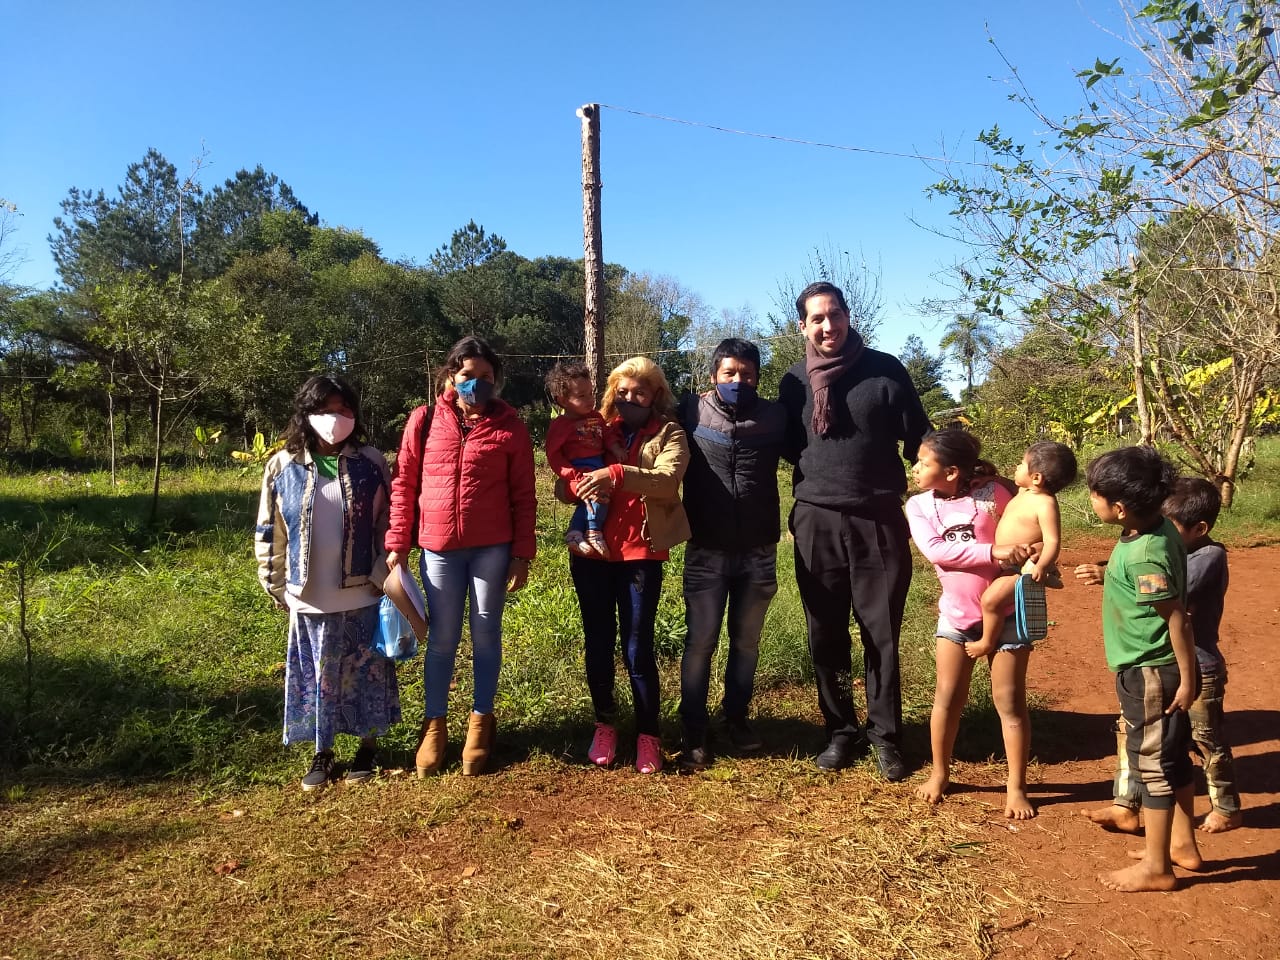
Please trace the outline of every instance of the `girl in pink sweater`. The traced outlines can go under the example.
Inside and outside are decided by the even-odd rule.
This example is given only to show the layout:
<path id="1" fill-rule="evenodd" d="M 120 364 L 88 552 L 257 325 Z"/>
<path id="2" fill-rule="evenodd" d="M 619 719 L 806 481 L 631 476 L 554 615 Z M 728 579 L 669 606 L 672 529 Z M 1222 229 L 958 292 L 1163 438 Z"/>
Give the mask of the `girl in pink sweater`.
<path id="1" fill-rule="evenodd" d="M 1031 554 L 1027 545 L 994 546 L 997 521 L 1013 495 L 990 463 L 980 459 L 980 441 L 962 429 L 935 430 L 923 440 L 911 475 L 922 492 L 906 502 L 906 513 L 913 539 L 921 553 L 933 564 L 942 585 L 936 634 L 936 686 L 931 718 L 932 774 L 915 793 L 930 803 L 939 802 L 948 787 L 951 757 L 975 662 L 966 653 L 964 644 L 982 637 L 982 593 L 999 572 L 1001 562 L 1022 563 Z M 1015 631 L 1010 628 L 1001 637 L 997 649 L 988 655 L 993 700 L 1000 717 L 1009 770 L 1005 816 L 1011 819 L 1028 819 L 1036 814 L 1026 795 L 1026 773 L 1030 741 L 1025 679 L 1031 646 L 1019 643 Z"/>

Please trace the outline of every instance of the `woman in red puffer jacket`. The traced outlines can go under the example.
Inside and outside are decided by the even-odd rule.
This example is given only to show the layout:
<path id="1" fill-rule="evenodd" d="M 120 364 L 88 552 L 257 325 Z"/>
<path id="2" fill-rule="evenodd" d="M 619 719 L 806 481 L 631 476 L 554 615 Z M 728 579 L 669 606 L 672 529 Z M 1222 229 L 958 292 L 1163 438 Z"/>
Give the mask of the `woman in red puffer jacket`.
<path id="1" fill-rule="evenodd" d="M 392 486 L 389 530 L 386 537 L 388 567 L 399 565 L 415 543 L 422 547 L 420 565 L 430 624 L 424 663 L 425 719 L 415 767 L 420 778 L 440 769 L 447 743 L 446 704 L 461 635 L 465 601 L 469 595 L 474 672 L 473 707 L 462 757 L 464 775 L 480 773 L 489 759 L 496 728 L 493 709 L 501 660 L 501 618 L 506 593 L 523 587 L 535 549 L 536 506 L 532 444 L 527 429 L 512 407 L 494 395 L 503 363 L 485 341 L 468 335 L 452 347 L 440 373 L 440 393 L 433 406 L 414 409 L 405 425 Z"/>

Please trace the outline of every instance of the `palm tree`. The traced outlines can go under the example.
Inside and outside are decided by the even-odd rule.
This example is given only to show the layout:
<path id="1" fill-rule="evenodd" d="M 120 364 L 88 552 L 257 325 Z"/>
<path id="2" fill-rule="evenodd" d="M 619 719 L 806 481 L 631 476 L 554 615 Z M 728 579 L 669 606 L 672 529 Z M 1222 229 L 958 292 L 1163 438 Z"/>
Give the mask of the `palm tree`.
<path id="1" fill-rule="evenodd" d="M 974 389 L 974 373 L 979 360 L 987 356 L 995 348 L 997 341 L 985 314 L 976 311 L 968 314 L 958 314 L 948 326 L 939 342 L 940 348 L 951 355 L 964 369 L 966 376 L 966 401 Z"/>

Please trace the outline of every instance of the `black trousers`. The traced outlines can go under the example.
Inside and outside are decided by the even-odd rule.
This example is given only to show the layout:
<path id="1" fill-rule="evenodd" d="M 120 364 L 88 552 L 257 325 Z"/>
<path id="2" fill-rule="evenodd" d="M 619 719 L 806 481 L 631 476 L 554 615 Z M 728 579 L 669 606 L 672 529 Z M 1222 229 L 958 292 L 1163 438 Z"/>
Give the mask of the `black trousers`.
<path id="1" fill-rule="evenodd" d="M 901 694 L 898 650 L 901 625 L 912 572 L 906 517 L 898 509 L 876 519 L 796 501 L 789 521 L 794 543 L 797 582 L 806 615 L 810 651 L 816 676 L 819 703 L 830 739 L 856 737 L 860 734 L 853 701 L 850 614 L 857 622 L 863 647 L 868 711 L 866 733 L 872 744 L 899 745 L 901 729 Z"/>

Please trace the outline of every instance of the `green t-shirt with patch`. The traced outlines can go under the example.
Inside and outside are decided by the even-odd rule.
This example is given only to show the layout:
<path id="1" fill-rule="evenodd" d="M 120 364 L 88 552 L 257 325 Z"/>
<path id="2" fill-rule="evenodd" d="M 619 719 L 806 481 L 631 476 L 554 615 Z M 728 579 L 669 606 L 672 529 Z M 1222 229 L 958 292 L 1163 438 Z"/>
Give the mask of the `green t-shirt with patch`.
<path id="1" fill-rule="evenodd" d="M 1158 666 L 1176 662 L 1167 622 L 1153 607 L 1159 601 L 1177 599 L 1185 603 L 1187 568 L 1185 547 L 1176 529 L 1168 519 L 1162 519 L 1160 526 L 1150 532 L 1119 539 L 1105 568 L 1103 601 L 1103 627 L 1105 651 L 1109 669 L 1116 672 L 1135 666 Z"/>

